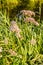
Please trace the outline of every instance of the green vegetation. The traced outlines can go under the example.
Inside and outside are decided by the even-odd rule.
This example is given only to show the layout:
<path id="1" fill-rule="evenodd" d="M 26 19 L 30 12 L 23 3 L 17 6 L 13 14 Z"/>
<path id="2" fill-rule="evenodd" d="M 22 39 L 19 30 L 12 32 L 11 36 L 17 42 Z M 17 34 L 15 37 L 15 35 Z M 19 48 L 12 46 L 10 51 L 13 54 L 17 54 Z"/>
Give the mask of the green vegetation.
<path id="1" fill-rule="evenodd" d="M 0 4 L 1 5 L 0 8 L 0 65 L 43 65 L 43 21 L 40 22 L 40 19 L 37 19 L 37 23 L 40 24 L 38 26 L 34 24 L 35 21 L 34 22 L 30 22 L 31 20 L 28 22 L 23 20 L 29 17 L 27 16 L 25 16 L 19 13 L 20 14 L 14 15 L 13 19 L 12 16 L 12 14 L 10 15 L 10 12 L 12 9 L 10 9 L 11 5 L 10 7 L 10 4 L 9 4 L 8 8 L 8 12 L 6 8 L 4 8 L 8 5 L 5 6 L 2 6 L 2 4 Z M 22 1 L 18 0 L 18 3 L 17 0 L 14 0 L 11 2 L 11 0 L 8 0 L 10 1 L 8 2 L 9 1 L 7 0 L 4 1 L 4 0 L 0 0 L 0 3 L 2 1 L 4 3 L 7 1 L 8 4 L 9 3 L 14 3 L 13 1 L 15 1 L 17 3 L 15 7 L 15 5 L 13 6 L 12 7 L 15 8 L 15 12 L 16 14 L 16 7 L 17 7 L 21 6 L 17 4 L 21 2 L 21 4 L 23 0 Z M 34 10 L 30 8 L 30 10 L 33 10 L 34 12 Z M 35 19 L 35 17 L 31 17 L 34 18 Z M 10 16 L 11 16 L 12 17 L 8 17 Z M 25 9 L 24 7 L 23 9 Z M 22 10 L 21 8 L 20 10 Z M 22 6 L 23 8 L 23 5 Z M 33 7 L 34 9 L 34 6 Z M 28 7 L 27 8 L 28 10 Z"/>

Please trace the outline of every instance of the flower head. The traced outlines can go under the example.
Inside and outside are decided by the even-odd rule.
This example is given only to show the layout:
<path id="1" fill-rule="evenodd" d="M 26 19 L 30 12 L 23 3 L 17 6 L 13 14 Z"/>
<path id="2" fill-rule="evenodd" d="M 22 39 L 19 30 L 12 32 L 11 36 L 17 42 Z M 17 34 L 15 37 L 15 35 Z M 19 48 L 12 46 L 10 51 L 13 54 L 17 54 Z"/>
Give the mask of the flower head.
<path id="1" fill-rule="evenodd" d="M 32 22 L 33 23 L 37 26 L 39 26 L 39 24 L 36 20 L 35 22 L 35 19 L 31 17 L 28 17 L 23 20 L 27 22 Z"/>
<path id="2" fill-rule="evenodd" d="M 30 42 L 33 46 L 34 45 L 36 44 L 36 39 L 32 38 Z"/>
<path id="3" fill-rule="evenodd" d="M 16 22 L 14 21 L 11 22 L 10 30 L 14 32 L 20 32 L 21 31 L 18 26 Z"/>
<path id="4" fill-rule="evenodd" d="M 15 34 L 18 36 L 21 40 L 22 37 L 19 32 Z"/>
<path id="5" fill-rule="evenodd" d="M 27 16 L 32 17 L 30 16 L 35 16 L 35 13 L 33 11 L 27 10 L 24 10 L 20 11 L 20 12 Z"/>
<path id="6" fill-rule="evenodd" d="M 16 37 L 17 35 L 20 39 L 21 37 L 20 33 L 21 31 L 18 26 L 16 22 L 14 21 L 11 22 L 10 31 L 15 32 L 16 32 Z"/>
<path id="7" fill-rule="evenodd" d="M 16 52 L 11 49 L 10 48 L 9 52 L 12 56 L 16 56 L 18 54 Z"/>

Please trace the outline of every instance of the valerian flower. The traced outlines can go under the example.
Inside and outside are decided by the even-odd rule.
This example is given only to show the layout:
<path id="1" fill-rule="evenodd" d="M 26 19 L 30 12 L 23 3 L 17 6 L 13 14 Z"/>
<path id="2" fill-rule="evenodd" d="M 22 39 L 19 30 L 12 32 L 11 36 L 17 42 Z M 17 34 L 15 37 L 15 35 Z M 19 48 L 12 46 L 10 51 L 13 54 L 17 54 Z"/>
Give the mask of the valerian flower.
<path id="1" fill-rule="evenodd" d="M 18 55 L 16 51 L 15 53 L 15 51 L 11 49 L 7 52 L 9 52 L 11 56 L 15 56 L 21 58 L 22 58 L 22 55 Z"/>
<path id="2" fill-rule="evenodd" d="M 20 39 L 21 37 L 20 33 L 21 31 L 18 26 L 16 22 L 14 21 L 11 22 L 10 31 L 15 32 L 16 32 L 16 37 L 17 35 Z"/>
<path id="3" fill-rule="evenodd" d="M 27 22 L 32 22 L 33 23 L 37 26 L 39 26 L 39 24 L 36 20 L 35 22 L 35 19 L 31 17 L 28 17 L 23 20 Z"/>
<path id="4" fill-rule="evenodd" d="M 20 38 L 21 40 L 22 38 L 22 37 L 19 32 L 15 34 Z"/>
<path id="5" fill-rule="evenodd" d="M 35 16 L 35 12 L 28 10 L 23 10 L 19 12 L 23 13 L 23 15 L 30 16 L 28 17 Z"/>
<path id="6" fill-rule="evenodd" d="M 16 56 L 17 54 L 14 50 L 10 49 L 9 52 L 11 55 L 12 56 Z"/>
<path id="7" fill-rule="evenodd" d="M 14 32 L 20 32 L 21 31 L 18 26 L 16 22 L 14 21 L 11 22 L 10 30 Z"/>
<path id="8" fill-rule="evenodd" d="M 34 45 L 36 44 L 36 39 L 32 38 L 30 42 L 33 46 Z"/>

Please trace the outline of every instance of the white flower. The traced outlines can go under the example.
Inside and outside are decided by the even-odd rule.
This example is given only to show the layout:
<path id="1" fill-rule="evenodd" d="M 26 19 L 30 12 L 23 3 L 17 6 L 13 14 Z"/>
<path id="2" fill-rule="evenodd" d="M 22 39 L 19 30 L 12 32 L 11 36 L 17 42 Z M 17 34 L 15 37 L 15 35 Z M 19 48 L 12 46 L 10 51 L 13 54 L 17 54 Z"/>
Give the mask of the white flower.
<path id="1" fill-rule="evenodd" d="M 18 54 L 16 52 L 11 49 L 10 48 L 9 52 L 12 56 L 16 56 Z"/>
<path id="2" fill-rule="evenodd" d="M 21 39 L 22 38 L 20 34 L 21 33 L 16 33 L 16 36 Z"/>
<path id="3" fill-rule="evenodd" d="M 33 39 L 29 42 L 33 45 L 37 44 L 36 43 L 36 39 L 31 38 Z"/>

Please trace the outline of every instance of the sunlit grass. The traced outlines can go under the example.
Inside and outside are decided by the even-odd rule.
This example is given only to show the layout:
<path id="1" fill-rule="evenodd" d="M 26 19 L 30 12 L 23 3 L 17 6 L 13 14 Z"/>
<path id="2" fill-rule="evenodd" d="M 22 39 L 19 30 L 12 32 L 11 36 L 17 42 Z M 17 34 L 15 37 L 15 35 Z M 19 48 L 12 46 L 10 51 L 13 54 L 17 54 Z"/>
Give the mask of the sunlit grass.
<path id="1" fill-rule="evenodd" d="M 16 17 L 16 22 L 18 26 L 21 30 L 21 33 L 20 33 L 22 37 L 22 39 L 21 39 L 18 37 L 17 37 L 15 32 L 10 31 L 10 26 L 11 22 L 9 18 L 9 17 L 6 16 L 6 13 L 2 14 L 4 13 L 0 12 L 0 65 L 43 65 L 43 23 L 40 23 L 39 21 L 39 26 L 36 26 L 32 23 L 27 23 L 26 21 L 26 23 L 22 20 L 23 21 L 18 21 Z"/>

